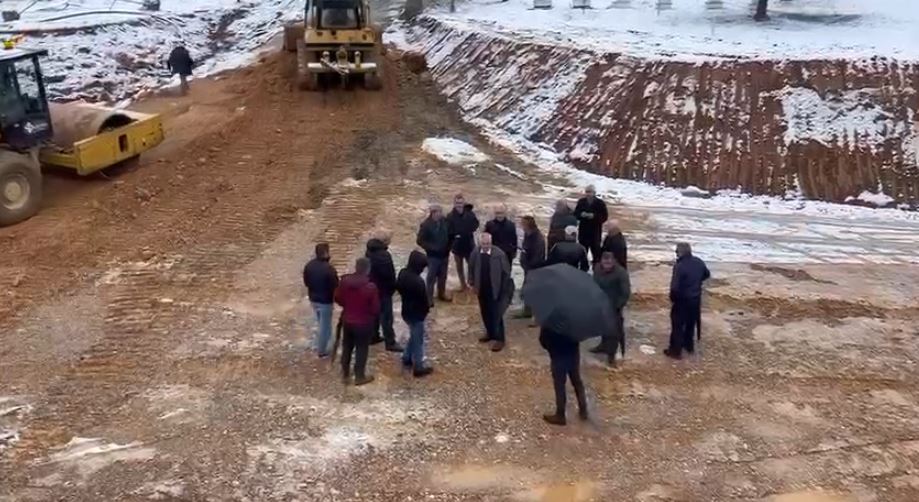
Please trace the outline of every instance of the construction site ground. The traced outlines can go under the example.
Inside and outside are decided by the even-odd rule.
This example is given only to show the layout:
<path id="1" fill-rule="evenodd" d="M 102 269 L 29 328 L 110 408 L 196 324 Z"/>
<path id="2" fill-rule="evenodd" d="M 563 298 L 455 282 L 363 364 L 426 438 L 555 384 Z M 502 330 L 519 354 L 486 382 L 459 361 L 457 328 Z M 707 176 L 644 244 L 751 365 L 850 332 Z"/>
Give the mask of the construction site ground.
<path id="1" fill-rule="evenodd" d="M 919 501 L 919 267 L 905 263 L 805 264 L 712 263 L 700 353 L 677 363 L 660 355 L 669 334 L 669 264 L 641 260 L 642 238 L 632 239 L 634 297 L 627 315 L 628 352 L 616 370 L 583 351 L 592 419 L 552 428 L 540 416 L 554 405 L 547 358 L 527 320 L 508 321 L 508 348 L 497 355 L 476 342 L 482 331 L 474 299 L 464 294 L 436 306 L 429 324 L 429 356 L 437 372 L 422 380 L 403 373 L 397 356 L 373 347 L 370 366 L 377 381 L 364 387 L 343 386 L 336 368 L 310 354 L 313 323 L 299 275 L 317 240 L 330 241 L 336 268 L 347 271 L 373 227 L 391 228 L 396 266 L 404 265 L 429 200 L 447 201 L 459 190 L 480 207 L 506 201 L 517 215 L 552 206 L 558 185 L 573 196 L 579 191 L 489 144 L 467 126 L 427 79 L 388 62 L 384 91 L 297 92 L 291 85 L 292 59 L 277 54 L 252 67 L 194 84 L 189 98 L 156 97 L 137 106 L 166 115 L 168 141 L 135 167 L 88 180 L 49 175 L 45 207 L 37 217 L 0 233 L 0 501 L 59 500 L 261 500 L 782 501 Z M 475 145 L 507 170 L 445 165 L 421 150 L 422 140 L 435 136 L 457 137 Z M 654 235 L 649 211 L 612 205 L 626 232 Z M 823 244 L 847 244 L 828 235 Z M 397 317 L 398 336 L 407 330 Z"/>

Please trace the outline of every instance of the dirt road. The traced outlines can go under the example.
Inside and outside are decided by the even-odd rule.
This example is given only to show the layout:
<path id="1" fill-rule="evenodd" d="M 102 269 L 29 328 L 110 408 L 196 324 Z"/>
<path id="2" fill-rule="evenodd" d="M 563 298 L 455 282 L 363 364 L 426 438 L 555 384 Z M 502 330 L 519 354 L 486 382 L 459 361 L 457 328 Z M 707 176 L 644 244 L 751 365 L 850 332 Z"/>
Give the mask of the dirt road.
<path id="1" fill-rule="evenodd" d="M 481 330 L 472 297 L 437 306 L 430 327 L 430 354 L 437 373 L 421 382 L 400 373 L 397 357 L 374 350 L 371 364 L 378 381 L 363 388 L 343 387 L 332 368 L 308 354 L 312 323 L 302 299 L 299 271 L 317 240 L 329 240 L 340 272 L 362 251 L 365 235 L 374 226 L 393 228 L 396 265 L 404 264 L 428 199 L 446 201 L 458 189 L 478 204 L 508 201 L 518 214 L 551 206 L 556 181 L 481 141 L 423 79 L 391 65 L 383 93 L 302 94 L 291 89 L 287 57 L 272 57 L 261 65 L 198 86 L 189 99 L 158 98 L 141 106 L 167 112 L 170 141 L 138 169 L 107 180 L 51 179 L 51 205 L 25 224 L 2 230 L 0 331 L 0 500 L 640 500 L 710 500 L 913 501 L 919 497 L 919 390 L 917 386 L 919 269 L 909 265 L 811 265 L 799 267 L 718 263 L 707 301 L 702 355 L 675 364 L 659 356 L 666 341 L 668 266 L 651 261 L 634 265 L 633 280 L 637 292 L 629 316 L 629 354 L 621 369 L 609 370 L 600 361 L 584 355 L 593 415 L 592 421 L 552 430 L 539 417 L 552 406 L 547 361 L 526 321 L 510 321 L 508 350 L 494 355 L 475 342 Z M 462 138 L 482 148 L 493 160 L 473 168 L 443 164 L 420 151 L 424 138 L 441 135 Z M 616 207 L 627 228 L 642 230 L 642 213 Z"/>

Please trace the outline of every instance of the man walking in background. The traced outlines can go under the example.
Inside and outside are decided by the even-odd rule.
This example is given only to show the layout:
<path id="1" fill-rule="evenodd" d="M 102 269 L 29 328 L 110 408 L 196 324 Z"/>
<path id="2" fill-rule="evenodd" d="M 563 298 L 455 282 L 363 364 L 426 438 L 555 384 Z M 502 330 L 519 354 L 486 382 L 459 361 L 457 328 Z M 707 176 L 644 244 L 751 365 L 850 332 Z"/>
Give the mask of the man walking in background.
<path id="1" fill-rule="evenodd" d="M 466 203 L 463 194 L 457 194 L 454 198 L 454 207 L 447 217 L 449 232 L 452 242 L 452 251 L 459 281 L 461 290 L 465 290 L 471 281 L 467 281 L 466 272 L 471 254 L 475 246 L 474 235 L 480 224 L 473 210 L 473 205 Z"/>
<path id="2" fill-rule="evenodd" d="M 604 353 L 608 355 L 608 361 L 610 365 L 615 365 L 616 352 L 621 349 L 623 357 L 625 352 L 624 315 L 623 311 L 629 299 L 631 292 L 630 281 L 628 273 L 616 260 L 612 252 L 607 251 L 602 253 L 599 265 L 594 270 L 594 280 L 607 296 L 614 315 L 614 321 L 609 333 L 603 336 L 601 343 L 589 351 L 593 353 Z"/>
<path id="3" fill-rule="evenodd" d="M 674 264 L 670 288 L 671 310 L 671 334 L 669 347 L 663 352 L 666 356 L 676 359 L 681 359 L 683 350 L 690 354 L 694 353 L 694 340 L 693 336 L 696 328 L 701 325 L 701 300 L 703 283 L 710 278 L 710 271 L 702 260 L 692 255 L 692 250 L 688 243 L 682 242 L 677 244 L 676 251 L 677 260 Z"/>
<path id="4" fill-rule="evenodd" d="M 575 226 L 570 226 L 565 229 L 565 240 L 556 244 L 551 250 L 547 260 L 547 264 L 551 265 L 559 263 L 565 263 L 573 267 L 588 272 L 590 267 L 586 251 L 582 245 L 577 242 L 577 230 Z"/>
<path id="5" fill-rule="evenodd" d="M 590 252 L 592 263 L 598 262 L 600 258 L 600 251 L 603 225 L 609 217 L 605 202 L 596 197 L 596 192 L 593 185 L 588 185 L 585 189 L 585 196 L 578 200 L 574 213 L 579 222 L 578 235 L 578 242 Z"/>
<path id="6" fill-rule="evenodd" d="M 479 245 L 473 252 L 471 260 L 470 273 L 473 286 L 478 298 L 481 316 L 485 329 L 485 335 L 478 340 L 484 343 L 492 343 L 491 350 L 495 352 L 501 351 L 505 345 L 505 330 L 503 316 L 510 303 L 513 293 L 514 285 L 510 275 L 510 266 L 509 262 L 501 249 L 493 245 L 492 235 L 484 233 L 479 236 Z"/>
<path id="7" fill-rule="evenodd" d="M 606 223 L 605 227 L 607 232 L 606 236 L 601 247 L 601 253 L 611 252 L 615 258 L 617 263 L 624 269 L 628 269 L 627 260 L 627 245 L 626 240 L 620 229 L 618 221 L 613 220 Z"/>
<path id="8" fill-rule="evenodd" d="M 429 301 L 433 306 L 434 298 L 434 288 L 436 282 L 438 298 L 442 301 L 450 301 L 445 292 L 450 250 L 450 237 L 448 225 L 444 217 L 440 204 L 432 204 L 429 208 L 429 216 L 421 223 L 418 233 L 416 242 L 424 250 L 427 257 L 428 267 L 426 278 L 426 284 Z"/>
<path id="9" fill-rule="evenodd" d="M 392 352 L 400 352 L 404 349 L 397 344 L 393 324 L 394 320 L 393 309 L 393 297 L 395 290 L 396 275 L 393 260 L 388 248 L 391 237 L 390 231 L 381 229 L 375 232 L 372 238 L 367 242 L 365 257 L 370 261 L 371 267 L 369 277 L 370 281 L 376 286 L 380 300 L 380 313 L 375 324 L 374 334 L 371 344 L 385 341 L 386 350 Z"/>
<path id="10" fill-rule="evenodd" d="M 317 335 L 314 339 L 314 348 L 319 358 L 323 358 L 329 356 L 329 344 L 332 333 L 332 322 L 334 294 L 339 282 L 337 271 L 330 263 L 329 243 L 318 243 L 315 247 L 315 257 L 306 264 L 303 271 L 303 281 L 308 291 L 308 295 L 318 328 Z"/>
<path id="11" fill-rule="evenodd" d="M 375 378 L 366 374 L 366 367 L 370 343 L 377 318 L 380 312 L 380 299 L 376 286 L 369 280 L 370 264 L 368 258 L 359 258 L 355 265 L 355 272 L 342 277 L 339 287 L 335 293 L 335 300 L 343 309 L 341 316 L 343 325 L 342 350 L 341 360 L 343 382 L 347 384 L 350 380 L 352 352 L 355 356 L 354 373 L 356 385 L 363 385 L 372 382 Z"/>
<path id="12" fill-rule="evenodd" d="M 492 239 L 493 245 L 501 250 L 508 261 L 508 265 L 512 267 L 518 248 L 518 243 L 516 226 L 513 221 L 507 218 L 507 207 L 503 204 L 499 204 L 494 211 L 494 219 L 488 222 L 485 228 L 485 232 L 491 235 Z"/>
<path id="13" fill-rule="evenodd" d="M 189 89 L 187 79 L 191 76 L 194 63 L 187 49 L 179 42 L 173 49 L 170 54 L 167 61 L 167 67 L 172 74 L 180 76 L 180 91 L 182 96 L 187 95 Z"/>
<path id="14" fill-rule="evenodd" d="M 555 210 L 550 220 L 549 230 L 547 236 L 547 250 L 550 252 L 557 243 L 565 240 L 565 228 L 578 225 L 578 220 L 565 199 L 559 199 L 556 203 Z"/>
<path id="15" fill-rule="evenodd" d="M 575 391 L 579 409 L 579 415 L 582 420 L 588 420 L 588 412 L 585 389 L 580 373 L 580 364 L 579 343 L 563 334 L 555 332 L 545 328 L 541 328 L 539 337 L 540 345 L 549 353 L 551 371 L 556 401 L 556 409 L 554 414 L 545 414 L 543 417 L 546 422 L 552 425 L 566 425 L 566 407 L 567 403 L 566 394 L 566 384 L 569 378 Z"/>
<path id="16" fill-rule="evenodd" d="M 414 377 L 422 377 L 431 373 L 434 369 L 424 364 L 424 351 L 425 321 L 430 308 L 426 286 L 420 275 L 427 265 L 427 260 L 424 254 L 417 251 L 412 251 L 406 267 L 400 271 L 396 284 L 396 288 L 402 298 L 402 317 L 408 326 L 410 335 L 409 341 L 402 355 L 402 366 L 412 368 Z"/>

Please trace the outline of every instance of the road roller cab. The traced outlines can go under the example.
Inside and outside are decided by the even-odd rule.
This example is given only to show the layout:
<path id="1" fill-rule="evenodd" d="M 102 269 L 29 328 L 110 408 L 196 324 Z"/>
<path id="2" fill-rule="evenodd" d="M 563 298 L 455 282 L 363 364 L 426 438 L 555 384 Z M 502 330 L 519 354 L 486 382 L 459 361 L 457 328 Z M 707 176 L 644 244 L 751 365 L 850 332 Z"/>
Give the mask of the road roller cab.
<path id="1" fill-rule="evenodd" d="M 362 82 L 366 89 L 378 89 L 382 87 L 382 71 L 380 57 L 383 51 L 381 30 L 371 24 L 371 14 L 369 4 L 364 0 L 306 0 L 304 21 L 284 27 L 284 49 L 297 52 L 297 79 L 298 87 L 305 90 L 320 90 L 328 87 L 335 79 L 346 85 L 354 81 Z"/>
<path id="2" fill-rule="evenodd" d="M 44 50 L 28 50 L 11 48 L 0 51 L 0 226 L 10 225 L 31 217 L 40 209 L 42 191 L 41 164 L 74 170 L 78 175 L 86 175 L 138 157 L 143 152 L 161 143 L 164 138 L 162 123 L 159 115 L 149 115 L 80 103 L 48 104 L 39 59 L 48 53 Z"/>

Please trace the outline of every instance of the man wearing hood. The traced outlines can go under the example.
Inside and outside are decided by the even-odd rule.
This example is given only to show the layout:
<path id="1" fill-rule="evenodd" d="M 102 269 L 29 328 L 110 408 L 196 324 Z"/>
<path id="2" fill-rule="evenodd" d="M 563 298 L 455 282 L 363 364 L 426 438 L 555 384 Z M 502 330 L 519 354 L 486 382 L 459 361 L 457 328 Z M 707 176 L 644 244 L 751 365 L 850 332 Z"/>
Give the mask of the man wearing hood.
<path id="1" fill-rule="evenodd" d="M 363 385 L 373 381 L 375 377 L 365 374 L 370 344 L 377 317 L 380 312 L 380 303 L 379 294 L 376 287 L 369 279 L 370 263 L 367 258 L 359 258 L 355 265 L 355 273 L 343 276 L 335 293 L 335 300 L 342 308 L 341 318 L 343 323 L 342 354 L 341 358 L 343 382 L 350 383 L 352 351 L 355 353 L 354 376 L 354 385 Z"/>
<path id="2" fill-rule="evenodd" d="M 444 217 L 442 207 L 438 204 L 431 204 L 429 208 L 429 216 L 420 224 L 416 242 L 425 252 L 428 263 L 426 278 L 426 284 L 429 301 L 433 306 L 434 296 L 434 288 L 436 282 L 438 298 L 442 301 L 450 301 L 445 292 L 450 250 L 450 235 L 447 222 Z"/>
<path id="3" fill-rule="evenodd" d="M 585 196 L 578 200 L 574 213 L 579 222 L 578 235 L 578 242 L 590 252 L 592 263 L 599 262 L 603 225 L 609 217 L 605 202 L 596 197 L 596 191 L 593 185 L 588 185 L 585 189 Z"/>
<path id="4" fill-rule="evenodd" d="M 478 340 L 483 343 L 492 343 L 491 350 L 497 352 L 503 350 L 505 343 L 505 327 L 503 317 L 505 312 L 510 304 L 514 291 L 514 283 L 511 277 L 510 264 L 502 250 L 493 244 L 492 236 L 487 233 L 482 233 L 479 238 L 479 246 L 473 251 L 470 269 L 471 280 L 479 301 L 480 312 L 486 332 L 484 336 Z"/>
<path id="5" fill-rule="evenodd" d="M 625 340 L 623 311 L 631 294 L 630 281 L 628 271 L 619 264 L 612 252 L 606 251 L 602 253 L 600 262 L 594 269 L 594 281 L 606 294 L 614 315 L 614 322 L 608 334 L 603 336 L 599 345 L 590 350 L 591 353 L 604 353 L 608 355 L 608 361 L 610 365 L 615 365 L 616 351 L 621 349 L 623 357 L 625 352 Z"/>
<path id="6" fill-rule="evenodd" d="M 556 244 L 565 240 L 565 228 L 578 225 L 578 221 L 571 209 L 566 200 L 560 198 L 556 203 L 555 211 L 550 220 L 549 230 L 547 236 L 547 250 L 551 251 Z"/>
<path id="7" fill-rule="evenodd" d="M 384 341 L 386 350 L 392 352 L 399 352 L 403 350 L 396 342 L 393 324 L 393 296 L 395 289 L 396 275 L 392 257 L 388 249 L 391 237 L 389 231 L 380 229 L 366 244 L 366 257 L 370 261 L 371 267 L 369 279 L 377 288 L 380 300 L 380 314 L 377 320 L 374 335 L 371 344 L 378 343 Z M 382 337 L 379 335 L 382 329 Z"/>
<path id="8" fill-rule="evenodd" d="M 613 220 L 606 223 L 605 227 L 607 234 L 603 241 L 601 248 L 601 253 L 611 252 L 615 258 L 617 262 L 622 268 L 627 269 L 627 245 L 626 240 L 620 229 L 618 221 Z"/>
<path id="9" fill-rule="evenodd" d="M 447 217 L 449 232 L 452 243 L 452 251 L 461 289 L 465 290 L 469 285 L 465 272 L 472 252 L 475 246 L 474 235 L 480 224 L 473 210 L 473 205 L 466 203 L 463 194 L 457 194 L 454 198 L 454 207 Z"/>
<path id="10" fill-rule="evenodd" d="M 180 41 L 173 48 L 167 60 L 167 67 L 172 74 L 180 76 L 180 91 L 183 96 L 187 95 L 188 91 L 188 85 L 187 78 L 191 76 L 194 63 L 188 51 Z"/>
<path id="11" fill-rule="evenodd" d="M 501 250 L 505 256 L 511 268 L 518 251 L 518 242 L 516 224 L 508 218 L 508 214 L 507 207 L 503 204 L 499 204 L 494 211 L 494 219 L 488 222 L 484 231 L 492 236 L 493 245 Z"/>
<path id="12" fill-rule="evenodd" d="M 676 253 L 677 259 L 673 268 L 670 290 L 670 298 L 672 303 L 671 314 L 672 329 L 669 347 L 663 351 L 665 355 L 674 359 L 681 359 L 683 350 L 690 354 L 694 353 L 694 333 L 701 323 L 701 300 L 704 282 L 710 278 L 710 272 L 703 260 L 693 255 L 690 244 L 681 241 L 676 247 Z"/>
<path id="13" fill-rule="evenodd" d="M 337 271 L 330 263 L 330 252 L 328 243 L 318 243 L 315 247 L 315 257 L 306 264 L 303 271 L 303 280 L 308 292 L 308 296 L 318 325 L 317 336 L 314 341 L 314 348 L 320 358 L 327 357 L 329 353 L 329 343 L 331 339 L 332 331 L 333 296 L 339 282 Z"/>
<path id="14" fill-rule="evenodd" d="M 425 320 L 430 309 L 425 282 L 421 279 L 421 274 L 427 266 L 427 259 L 425 254 L 413 250 L 409 257 L 407 266 L 400 271 L 396 283 L 396 289 L 402 298 L 402 317 L 408 326 L 410 335 L 409 341 L 402 355 L 402 366 L 412 368 L 414 377 L 423 377 L 433 372 L 433 368 L 424 365 L 424 352 Z"/>

